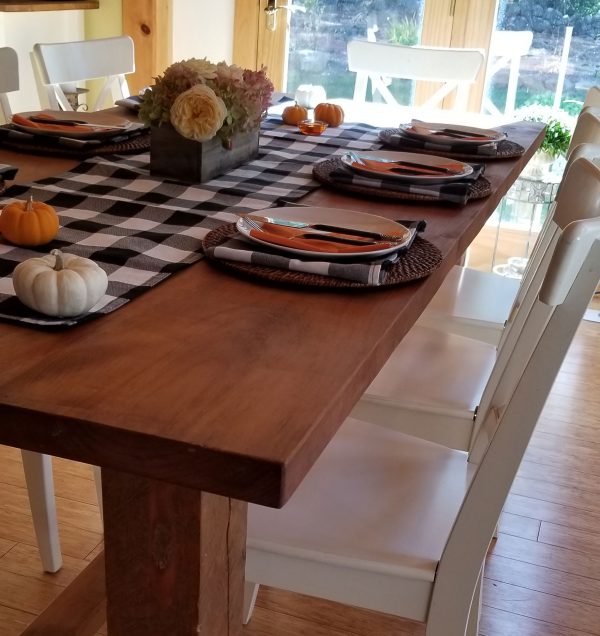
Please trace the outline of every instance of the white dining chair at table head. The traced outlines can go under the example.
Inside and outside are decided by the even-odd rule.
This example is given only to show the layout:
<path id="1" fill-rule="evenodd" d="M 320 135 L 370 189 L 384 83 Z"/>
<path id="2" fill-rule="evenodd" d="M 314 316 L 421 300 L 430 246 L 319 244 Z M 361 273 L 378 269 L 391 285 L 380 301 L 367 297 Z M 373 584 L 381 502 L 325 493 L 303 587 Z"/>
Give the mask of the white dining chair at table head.
<path id="1" fill-rule="evenodd" d="M 355 406 L 351 414 L 358 419 L 394 428 L 399 431 L 459 450 L 470 451 L 480 426 L 492 406 L 491 399 L 513 356 L 517 354 L 514 343 L 520 336 L 522 326 L 538 293 L 554 243 L 566 226 L 574 220 L 600 216 L 600 167 L 593 161 L 600 156 L 600 146 L 581 146 L 578 152 L 578 158 L 569 165 L 557 197 L 557 203 L 545 229 L 545 248 L 541 250 L 538 265 L 532 272 L 524 293 L 509 318 L 499 346 L 436 329 L 417 325 L 409 331 Z"/>
<path id="2" fill-rule="evenodd" d="M 8 98 L 8 94 L 19 90 L 19 80 L 18 59 L 16 51 L 9 47 L 0 47 L 0 113 L 6 122 L 10 121 L 12 112 Z"/>
<path id="3" fill-rule="evenodd" d="M 425 622 L 425 636 L 477 636 L 478 594 L 486 552 L 500 512 L 548 394 L 590 298 L 600 279 L 600 219 L 575 221 L 559 231 L 544 281 L 526 318 L 517 345 L 521 355 L 513 357 L 510 370 L 496 388 L 493 405 L 476 443 L 477 464 L 467 464 L 464 454 L 403 435 L 389 429 L 349 419 L 342 426 L 283 510 L 249 506 L 246 571 L 248 616 L 256 582 Z M 589 163 L 581 168 L 582 182 L 591 183 L 599 178 Z"/>
<path id="4" fill-rule="evenodd" d="M 600 107 L 600 86 L 593 86 L 588 89 L 583 105 L 582 110 L 591 107 Z"/>
<path id="5" fill-rule="evenodd" d="M 37 539 L 43 570 L 50 572 L 56 572 L 62 565 L 62 559 L 59 538 L 51 459 L 48 455 L 22 450 L 22 460 L 35 533 Z M 19 90 L 19 72 L 18 57 L 16 51 L 9 47 L 1 47 L 0 52 L 0 109 L 6 121 L 10 121 L 12 113 L 7 93 Z"/>
<path id="6" fill-rule="evenodd" d="M 504 330 L 504 326 L 514 304 L 519 302 L 519 295 L 524 293 L 528 280 L 544 247 L 544 228 L 542 228 L 528 261 L 528 265 L 521 280 L 497 275 L 493 272 L 477 270 L 457 265 L 452 269 L 419 319 L 418 324 L 497 344 Z M 573 149 L 581 143 L 594 144 L 600 143 L 600 109 L 590 109 L 578 117 L 569 150 L 569 159 Z M 552 204 L 547 218 L 551 215 Z"/>
<path id="7" fill-rule="evenodd" d="M 347 45 L 348 66 L 349 70 L 356 73 L 354 101 L 365 101 L 370 79 L 373 93 L 378 92 L 388 104 L 396 105 L 397 101 L 387 87 L 384 78 L 388 77 L 424 81 L 438 82 L 443 85 L 419 107 L 425 109 L 440 106 L 441 101 L 456 89 L 455 109 L 465 110 L 470 86 L 474 81 L 483 63 L 484 55 L 479 49 L 468 49 L 397 45 L 363 40 L 351 40 Z"/>
<path id="8" fill-rule="evenodd" d="M 105 79 L 94 104 L 89 106 L 89 110 L 98 110 L 112 105 L 115 101 L 129 96 L 129 89 L 125 75 L 135 71 L 134 47 L 133 40 L 128 36 L 114 37 L 70 42 L 48 43 L 38 43 L 34 45 L 31 56 L 34 73 L 42 87 L 51 109 L 59 110 L 73 110 L 64 91 L 68 84 L 72 89 L 79 83 L 89 80 Z"/>

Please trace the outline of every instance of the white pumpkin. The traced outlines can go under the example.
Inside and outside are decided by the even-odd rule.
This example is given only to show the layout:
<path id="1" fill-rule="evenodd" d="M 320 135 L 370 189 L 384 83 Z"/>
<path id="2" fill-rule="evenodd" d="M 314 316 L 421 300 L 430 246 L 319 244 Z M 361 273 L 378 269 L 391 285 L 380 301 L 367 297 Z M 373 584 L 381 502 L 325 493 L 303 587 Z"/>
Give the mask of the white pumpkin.
<path id="1" fill-rule="evenodd" d="M 64 254 L 59 250 L 52 250 L 50 255 L 28 259 L 17 266 L 13 273 L 13 284 L 17 297 L 28 307 L 46 315 L 66 317 L 81 315 L 95 305 L 106 292 L 108 281 L 105 271 L 92 260 L 70 254 Z"/>

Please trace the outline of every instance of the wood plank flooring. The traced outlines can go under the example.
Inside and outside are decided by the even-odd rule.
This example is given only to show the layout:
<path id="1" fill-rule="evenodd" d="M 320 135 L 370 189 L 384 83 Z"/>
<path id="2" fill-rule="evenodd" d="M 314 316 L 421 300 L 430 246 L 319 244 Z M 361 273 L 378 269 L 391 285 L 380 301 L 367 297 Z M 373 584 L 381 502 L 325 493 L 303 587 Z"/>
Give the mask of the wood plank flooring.
<path id="1" fill-rule="evenodd" d="M 583 322 L 547 403 L 501 517 L 499 537 L 491 547 L 486 565 L 480 632 L 481 636 L 600 636 L 600 391 L 600 323 Z M 54 462 L 58 509 L 65 566 L 57 575 L 44 574 L 41 570 L 30 517 L 18 450 L 0 446 L 0 636 L 17 636 L 27 625 L 97 553 L 101 545 L 101 526 L 90 467 L 55 458 Z M 424 636 L 423 626 L 388 616 L 262 587 L 252 621 L 244 631 L 245 636 Z"/>

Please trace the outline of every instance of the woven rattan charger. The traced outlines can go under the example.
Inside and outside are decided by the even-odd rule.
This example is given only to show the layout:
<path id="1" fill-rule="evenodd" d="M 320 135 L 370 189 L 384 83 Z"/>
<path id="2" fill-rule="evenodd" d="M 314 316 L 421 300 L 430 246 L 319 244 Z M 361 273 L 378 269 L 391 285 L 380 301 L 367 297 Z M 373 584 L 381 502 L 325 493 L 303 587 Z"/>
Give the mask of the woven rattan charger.
<path id="1" fill-rule="evenodd" d="M 330 187 L 371 197 L 417 202 L 436 202 L 443 203 L 438 197 L 386 189 L 382 187 L 366 187 L 356 184 L 337 181 L 332 175 L 333 171 L 346 169 L 339 155 L 316 163 L 313 167 L 313 175 L 318 182 Z M 485 198 L 491 194 L 491 184 L 485 177 L 481 176 L 469 186 L 468 199 L 474 199 Z"/>
<path id="2" fill-rule="evenodd" d="M 237 234 L 236 223 L 231 223 L 220 227 L 208 233 L 203 241 L 203 249 L 209 262 L 228 271 L 248 277 L 277 284 L 319 289 L 378 289 L 410 282 L 425 277 L 438 268 L 442 261 L 442 255 L 438 248 L 428 241 L 418 236 L 414 240 L 410 248 L 404 253 L 399 256 L 398 260 L 390 264 L 385 282 L 378 286 L 332 277 L 267 267 L 215 258 L 210 256 L 208 250 L 222 244 Z"/>
<path id="3" fill-rule="evenodd" d="M 480 162 L 490 160 L 509 159 L 521 156 L 524 152 L 524 148 L 520 145 L 505 138 L 497 143 L 495 154 L 487 155 L 454 152 L 450 153 L 444 153 L 453 158 L 470 161 L 476 161 Z M 417 150 L 408 143 L 405 147 L 393 139 L 393 136 L 398 135 L 402 129 L 394 128 L 392 129 L 384 129 L 379 132 L 379 138 L 389 149 L 401 151 L 416 152 L 433 155 L 440 155 L 444 151 L 420 148 Z"/>
<path id="4" fill-rule="evenodd" d="M 4 148 L 15 151 L 34 154 L 83 159 L 95 156 L 114 154 L 135 154 L 150 150 L 150 130 L 146 129 L 114 142 L 109 139 L 104 143 L 82 147 L 71 147 L 57 144 L 52 142 L 50 137 L 38 137 L 30 141 L 23 141 L 6 137 L 1 140 L 0 145 Z"/>

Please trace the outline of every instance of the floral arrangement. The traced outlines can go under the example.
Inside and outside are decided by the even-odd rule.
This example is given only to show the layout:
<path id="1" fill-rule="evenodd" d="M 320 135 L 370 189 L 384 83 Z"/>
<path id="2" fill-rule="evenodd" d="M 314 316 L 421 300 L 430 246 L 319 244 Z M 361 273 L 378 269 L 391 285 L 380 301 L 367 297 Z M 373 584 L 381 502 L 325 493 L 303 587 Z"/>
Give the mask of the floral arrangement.
<path id="1" fill-rule="evenodd" d="M 237 133 L 251 130 L 258 127 L 263 114 L 270 104 L 273 87 L 264 70 L 254 71 L 222 62 L 215 64 L 205 59 L 191 59 L 171 64 L 162 75 L 155 78 L 155 83 L 143 93 L 139 115 L 141 120 L 148 124 L 157 125 L 170 122 L 181 136 L 203 142 L 218 136 L 226 147 L 231 147 L 231 140 Z"/>
<path id="2" fill-rule="evenodd" d="M 514 113 L 519 118 L 525 120 L 542 122 L 546 124 L 546 131 L 544 139 L 540 147 L 540 151 L 547 153 L 552 159 L 565 155 L 569 147 L 572 132 L 574 125 L 574 118 L 562 110 L 556 110 L 548 106 L 536 105 L 522 107 Z"/>

